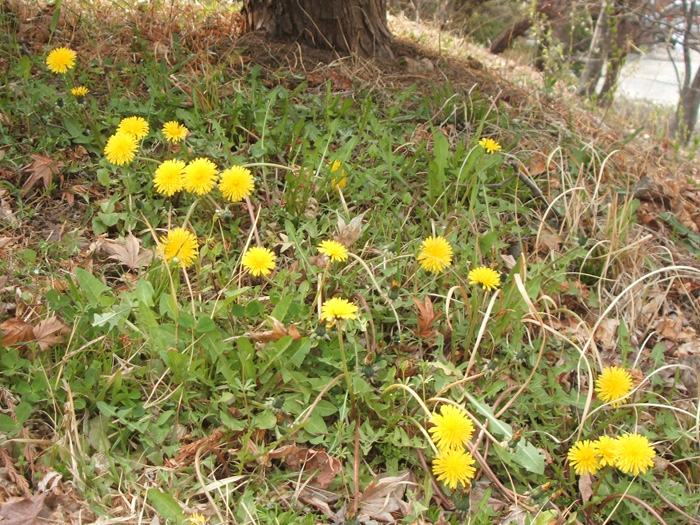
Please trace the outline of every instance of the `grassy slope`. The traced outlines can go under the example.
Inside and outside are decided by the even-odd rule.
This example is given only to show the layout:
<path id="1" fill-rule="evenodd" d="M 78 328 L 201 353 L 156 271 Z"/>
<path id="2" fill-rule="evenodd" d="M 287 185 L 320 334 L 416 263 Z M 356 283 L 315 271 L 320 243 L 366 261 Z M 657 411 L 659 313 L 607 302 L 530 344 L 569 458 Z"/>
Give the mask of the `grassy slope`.
<path id="1" fill-rule="evenodd" d="M 673 199 L 680 193 L 692 200 L 697 186 L 669 185 L 657 199 L 634 200 L 634 184 L 642 175 L 667 170 L 650 148 L 635 145 L 594 117 L 500 69 L 531 74 L 470 49 L 479 60 L 422 49 L 436 69 L 415 75 L 402 63 L 378 64 L 342 59 L 323 65 L 317 52 L 237 36 L 237 18 L 220 7 L 98 8 L 66 3 L 59 12 L 9 2 L 2 11 L 0 130 L 3 226 L 3 320 L 1 433 L 10 495 L 37 494 L 39 481 L 53 471 L 64 477 L 54 490 L 79 507 L 59 510 L 58 521 L 78 520 L 78 511 L 133 522 L 148 521 L 155 512 L 178 523 L 197 510 L 216 523 L 311 523 L 354 514 L 357 503 L 364 518 L 381 515 L 370 503 L 389 499 L 395 517 L 412 520 L 491 523 L 510 517 L 550 519 L 559 513 L 569 521 L 651 523 L 650 507 L 671 523 L 683 523 L 699 509 L 697 460 L 699 437 L 697 384 L 679 363 L 696 366 L 698 269 L 692 252 L 693 209 Z M 432 451 L 425 428 L 439 397 L 464 405 L 478 424 L 473 450 L 480 466 L 470 491 L 452 490 L 430 479 Z M 218 190 L 202 200 L 184 193 L 168 199 L 152 190 L 152 173 L 163 159 L 207 157 L 223 169 L 237 163 L 251 166 L 257 182 L 250 204 L 225 204 Z M 660 459 L 650 472 L 635 479 L 607 467 L 594 477 L 592 497 L 564 459 L 574 441 L 638 431 L 649 437 Z M 119 247 L 131 232 L 140 242 L 140 253 L 155 252 L 168 229 L 185 224 L 199 237 L 198 262 L 185 272 L 156 258 L 138 270 Z M 152 127 L 133 164 L 118 168 L 105 160 L 101 148 L 123 117 L 143 116 Z M 604 406 L 591 390 L 602 367 L 613 363 L 632 369 L 637 392 L 623 408 Z M 454 248 L 453 264 L 443 274 L 427 274 L 416 261 L 422 238 L 444 235 Z M 358 319 L 329 330 L 318 324 L 319 304 L 334 295 L 352 299 L 360 308 Z M 241 255 L 257 241 L 277 253 L 276 270 L 267 278 L 253 278 L 241 269 Z M 50 74 L 42 63 L 48 49 L 66 44 L 79 51 L 77 67 L 64 77 Z M 502 288 L 492 294 L 468 283 L 467 271 L 483 264 L 502 273 Z M 327 263 L 316 253 L 319 241 L 335 237 L 347 242 L 353 255 L 346 263 Z M 175 118 L 191 129 L 184 146 L 164 143 L 159 128 Z M 50 174 L 51 185 L 22 189 L 31 174 Z M 483 137 L 495 138 L 504 149 L 490 156 L 477 143 Z M 92 91 L 81 105 L 67 91 L 79 83 Z M 339 160 L 348 183 L 338 192 L 339 172 L 329 168 Z M 377 476 L 386 476 L 379 494 L 365 488 Z M 398 43 L 398 53 L 417 53 L 412 43 Z M 347 224 L 360 216 L 361 228 L 353 233 Z"/>

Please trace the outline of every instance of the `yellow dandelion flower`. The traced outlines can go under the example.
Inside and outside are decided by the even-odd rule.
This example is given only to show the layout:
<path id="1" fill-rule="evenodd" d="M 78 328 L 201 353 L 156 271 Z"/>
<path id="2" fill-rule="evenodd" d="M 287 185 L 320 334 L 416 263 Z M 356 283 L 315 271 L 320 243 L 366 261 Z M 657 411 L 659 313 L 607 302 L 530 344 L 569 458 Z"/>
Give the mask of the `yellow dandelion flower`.
<path id="1" fill-rule="evenodd" d="M 266 276 L 270 274 L 275 267 L 275 255 L 271 250 L 261 247 L 252 247 L 246 251 L 242 258 L 242 265 L 252 276 Z"/>
<path id="2" fill-rule="evenodd" d="M 598 471 L 601 465 L 598 455 L 597 445 L 588 439 L 583 441 L 578 441 L 572 446 L 568 452 L 567 457 L 570 462 L 573 466 L 576 474 L 581 475 L 589 474 L 593 475 Z"/>
<path id="3" fill-rule="evenodd" d="M 162 247 L 161 248 L 162 255 L 166 261 L 177 261 L 182 268 L 188 268 L 194 263 L 198 255 L 198 244 L 196 236 L 191 232 L 182 228 L 176 228 L 168 232 L 167 236 L 161 238 Z"/>
<path id="4" fill-rule="evenodd" d="M 166 141 L 175 142 L 173 143 L 179 142 L 185 139 L 189 132 L 189 130 L 183 125 L 176 121 L 169 121 L 164 124 L 162 128 L 162 132 Z"/>
<path id="5" fill-rule="evenodd" d="M 615 466 L 624 473 L 631 473 L 636 476 L 641 473 L 645 473 L 648 469 L 654 466 L 653 458 L 656 456 L 656 452 L 646 436 L 634 433 L 624 435 L 618 438 L 615 453 Z"/>
<path id="6" fill-rule="evenodd" d="M 46 60 L 46 64 L 50 71 L 57 74 L 63 74 L 74 67 L 77 55 L 76 52 L 69 48 L 65 47 L 61 47 L 52 50 L 47 56 Z"/>
<path id="7" fill-rule="evenodd" d="M 109 138 L 104 149 L 104 154 L 109 162 L 118 166 L 129 164 L 135 158 L 135 154 L 138 147 L 137 139 L 132 135 L 127 133 L 117 132 Z"/>
<path id="8" fill-rule="evenodd" d="M 595 390 L 602 401 L 606 403 L 611 403 L 613 407 L 620 406 L 625 398 L 627 397 L 632 389 L 632 379 L 630 373 L 626 370 L 622 368 L 613 366 L 614 367 L 605 367 L 596 381 Z"/>
<path id="9" fill-rule="evenodd" d="M 84 86 L 78 86 L 71 89 L 71 94 L 77 98 L 81 98 L 86 96 L 89 92 L 88 88 Z"/>
<path id="10" fill-rule="evenodd" d="M 615 462 L 616 455 L 617 439 L 613 437 L 604 435 L 598 438 L 594 443 L 596 445 L 601 467 L 608 466 L 608 465 L 613 466 Z"/>
<path id="11" fill-rule="evenodd" d="M 178 160 L 166 160 L 159 165 L 155 172 L 153 181 L 156 191 L 167 196 L 171 196 L 183 189 L 184 183 L 184 177 L 183 173 L 185 166 L 185 162 Z"/>
<path id="12" fill-rule="evenodd" d="M 207 525 L 208 521 L 208 520 L 203 514 L 197 513 L 193 513 L 187 520 L 190 525 Z"/>
<path id="13" fill-rule="evenodd" d="M 450 244 L 445 238 L 440 236 L 434 237 L 431 236 L 422 241 L 423 248 L 417 258 L 419 263 L 423 269 L 429 272 L 438 273 L 451 265 L 453 250 Z"/>
<path id="14" fill-rule="evenodd" d="M 319 244 L 318 249 L 319 252 L 327 257 L 333 262 L 345 262 L 348 258 L 348 250 L 344 245 L 336 241 L 330 240 L 324 240 Z"/>
<path id="15" fill-rule="evenodd" d="M 488 154 L 491 154 L 502 149 L 501 145 L 493 139 L 489 138 L 483 138 L 479 140 L 479 145 L 483 147 Z"/>
<path id="16" fill-rule="evenodd" d="M 122 132 L 131 134 L 138 140 L 144 138 L 149 132 L 149 127 L 148 123 L 143 117 L 133 116 L 122 119 L 117 129 L 117 132 Z"/>
<path id="17" fill-rule="evenodd" d="M 496 289 L 500 286 L 500 274 L 496 271 L 487 267 L 477 267 L 468 273 L 469 284 L 478 284 L 482 285 L 483 289 L 492 291 Z"/>
<path id="18" fill-rule="evenodd" d="M 456 489 L 459 482 L 465 487 L 470 484 L 475 475 L 476 470 L 474 466 L 475 461 L 470 453 L 461 448 L 454 449 L 446 449 L 440 452 L 437 457 L 433 460 L 432 469 L 438 481 L 442 481 L 452 490 Z"/>
<path id="19" fill-rule="evenodd" d="M 354 303 L 342 298 L 335 297 L 325 301 L 322 305 L 321 310 L 320 322 L 326 322 L 331 328 L 337 321 L 346 320 L 355 320 L 358 308 Z"/>
<path id="20" fill-rule="evenodd" d="M 254 189 L 254 183 L 253 176 L 249 169 L 239 166 L 234 166 L 223 171 L 220 177 L 219 187 L 222 194 L 226 199 L 232 202 L 236 202 L 244 200 L 251 195 Z"/>
<path id="21" fill-rule="evenodd" d="M 340 171 L 340 177 L 334 177 L 331 182 L 336 188 L 342 189 L 346 187 L 347 181 L 346 173 L 344 169 L 341 169 L 342 165 L 341 161 L 335 160 L 330 166 L 331 173 L 336 173 L 334 172 Z"/>
<path id="22" fill-rule="evenodd" d="M 187 164 L 184 170 L 184 189 L 189 192 L 199 195 L 203 195 L 211 191 L 216 184 L 218 171 L 216 165 L 208 159 L 204 158 L 197 158 Z"/>
<path id="23" fill-rule="evenodd" d="M 460 448 L 461 446 L 466 445 L 471 438 L 474 432 L 474 425 L 464 409 L 448 404 L 443 404 L 440 408 L 440 414 L 434 412 L 430 420 L 435 425 L 428 430 L 434 442 L 439 450 Z"/>

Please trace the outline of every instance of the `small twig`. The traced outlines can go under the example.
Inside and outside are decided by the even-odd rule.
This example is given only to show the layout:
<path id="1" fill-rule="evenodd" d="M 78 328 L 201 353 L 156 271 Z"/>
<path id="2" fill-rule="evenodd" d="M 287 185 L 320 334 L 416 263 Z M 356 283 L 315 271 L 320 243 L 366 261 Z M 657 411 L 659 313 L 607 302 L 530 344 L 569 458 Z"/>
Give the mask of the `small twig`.
<path id="1" fill-rule="evenodd" d="M 675 511 L 682 515 L 690 521 L 687 522 L 696 525 L 700 524 L 700 520 L 691 516 L 682 510 L 677 506 L 670 501 L 655 487 L 653 483 L 648 483 L 648 485 L 668 506 Z"/>
<path id="2" fill-rule="evenodd" d="M 360 482 L 359 478 L 360 470 L 360 447 L 359 414 L 355 413 L 355 433 L 354 454 L 353 477 L 354 488 L 353 509 L 353 516 L 357 516 L 359 507 L 360 491 Z"/>
<path id="3" fill-rule="evenodd" d="M 451 511 L 455 509 L 454 504 L 446 498 L 432 474 L 423 453 L 421 449 L 416 449 L 420 460 L 425 471 L 429 473 L 430 477 L 431 484 L 433 488 L 434 494 L 440 501 L 441 505 L 446 509 Z"/>
<path id="4" fill-rule="evenodd" d="M 664 525 L 668 525 L 658 513 L 652 507 L 642 500 L 632 495 L 625 493 L 619 493 L 610 495 L 602 501 L 598 507 L 598 510 L 601 511 L 605 506 L 608 502 L 616 498 L 627 499 L 637 503 L 641 506 L 656 518 L 660 523 Z"/>
<path id="5" fill-rule="evenodd" d="M 252 203 L 249 197 L 246 197 L 246 206 L 248 210 L 250 217 L 252 225 L 253 232 L 255 237 L 257 247 L 258 246 L 262 246 L 261 242 L 257 228 L 257 219 L 255 216 Z"/>

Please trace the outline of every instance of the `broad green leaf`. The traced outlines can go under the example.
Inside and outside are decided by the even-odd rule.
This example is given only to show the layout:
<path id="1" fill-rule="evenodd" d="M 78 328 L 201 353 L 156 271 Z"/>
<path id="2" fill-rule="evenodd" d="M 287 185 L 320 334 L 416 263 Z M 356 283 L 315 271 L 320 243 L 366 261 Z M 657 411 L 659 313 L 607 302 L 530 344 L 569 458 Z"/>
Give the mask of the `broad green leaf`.
<path id="1" fill-rule="evenodd" d="M 149 489 L 146 496 L 161 517 L 166 520 L 171 520 L 177 525 L 184 525 L 187 521 L 187 517 L 183 514 L 182 510 L 176 500 L 171 496 L 155 489 Z"/>
<path id="2" fill-rule="evenodd" d="M 295 297 L 292 293 L 282 298 L 277 304 L 273 310 L 271 316 L 281 322 L 284 322 L 284 318 L 291 304 Z"/>
<path id="3" fill-rule="evenodd" d="M 257 429 L 270 429 L 275 427 L 277 423 L 277 419 L 274 413 L 270 410 L 266 410 L 261 413 L 255 416 L 252 422 L 252 426 Z"/>
<path id="4" fill-rule="evenodd" d="M 559 516 L 558 512 L 554 510 L 548 510 L 537 515 L 537 516 L 531 523 L 531 525 L 548 525 L 552 523 L 556 523 Z"/>
<path id="5" fill-rule="evenodd" d="M 109 324 L 110 328 L 116 328 L 123 320 L 127 318 L 131 311 L 131 307 L 126 304 L 122 304 L 116 306 L 111 310 L 101 314 L 94 314 L 93 322 L 93 326 L 100 327 Z"/>
<path id="6" fill-rule="evenodd" d="M 471 404 L 475 406 L 478 412 L 490 421 L 489 429 L 492 433 L 498 435 L 505 441 L 510 441 L 513 435 L 513 431 L 511 426 L 501 421 L 494 416 L 493 412 L 489 406 L 482 403 L 473 396 L 467 392 L 465 395 Z"/>
<path id="7" fill-rule="evenodd" d="M 512 458 L 515 463 L 523 467 L 530 472 L 540 475 L 544 473 L 545 459 L 544 455 L 533 445 L 528 441 L 521 439 L 517 444 L 515 453 L 513 454 Z"/>
<path id="8" fill-rule="evenodd" d="M 300 367 L 304 359 L 311 349 L 312 343 L 309 338 L 302 338 L 298 349 L 294 353 L 289 360 L 296 368 Z"/>
<path id="9" fill-rule="evenodd" d="M 139 302 L 143 304 L 148 307 L 154 307 L 154 302 L 153 298 L 155 292 L 152 284 L 148 280 L 142 279 L 137 283 L 136 290 L 136 296 Z"/>
<path id="10" fill-rule="evenodd" d="M 91 306 L 108 306 L 114 302 L 113 297 L 111 301 L 107 300 L 103 295 L 110 290 L 107 286 L 89 272 L 81 268 L 77 268 L 75 272 L 76 278 L 81 289 Z"/>

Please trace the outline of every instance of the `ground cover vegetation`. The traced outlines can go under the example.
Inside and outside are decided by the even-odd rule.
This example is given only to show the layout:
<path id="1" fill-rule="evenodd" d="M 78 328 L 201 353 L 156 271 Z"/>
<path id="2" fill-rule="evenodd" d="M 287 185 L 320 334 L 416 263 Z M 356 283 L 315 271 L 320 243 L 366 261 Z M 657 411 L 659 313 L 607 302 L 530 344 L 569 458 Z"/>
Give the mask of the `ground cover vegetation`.
<path id="1" fill-rule="evenodd" d="M 651 163 L 646 149 L 586 117 L 492 77 L 490 82 L 449 81 L 462 62 L 442 60 L 429 80 L 347 58 L 309 69 L 305 50 L 240 37 L 235 13 L 227 7 L 175 3 L 143 5 L 57 3 L 43 7 L 5 1 L 0 12 L 0 110 L 2 371 L 0 385 L 1 516 L 15 524 L 48 518 L 67 523 L 377 523 L 693 523 L 700 512 L 698 362 L 698 209 L 668 204 L 670 190 L 637 183 L 667 161 L 660 152 Z M 689 172 L 674 188 L 692 203 L 699 191 Z M 471 78 L 489 79 L 481 63 Z"/>

